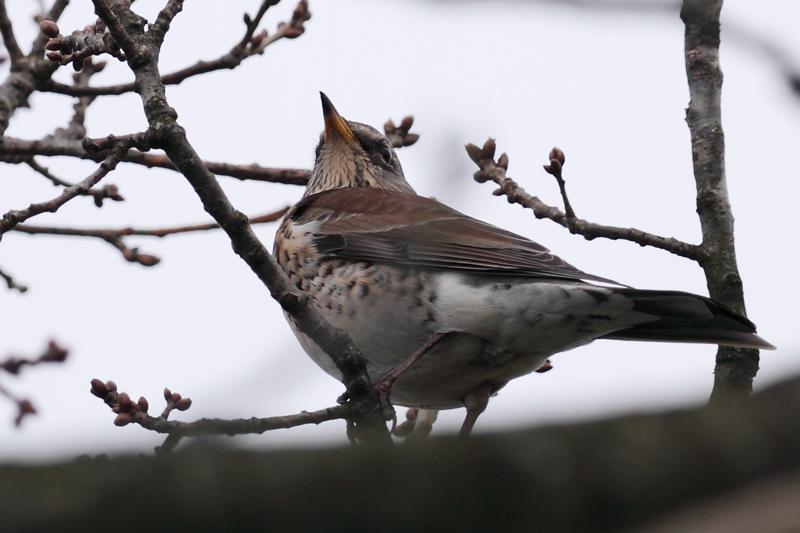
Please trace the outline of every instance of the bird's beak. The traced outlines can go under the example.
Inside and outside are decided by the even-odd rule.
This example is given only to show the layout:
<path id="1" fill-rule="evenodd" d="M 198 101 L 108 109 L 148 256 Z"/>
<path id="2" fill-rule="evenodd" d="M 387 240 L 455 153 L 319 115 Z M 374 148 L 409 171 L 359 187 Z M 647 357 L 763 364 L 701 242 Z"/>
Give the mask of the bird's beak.
<path id="1" fill-rule="evenodd" d="M 325 124 L 325 128 L 323 136 L 324 142 L 328 142 L 332 137 L 337 136 L 347 141 L 351 142 L 355 140 L 355 136 L 344 118 L 338 113 L 330 100 L 324 93 L 320 92 L 323 113 Z"/>

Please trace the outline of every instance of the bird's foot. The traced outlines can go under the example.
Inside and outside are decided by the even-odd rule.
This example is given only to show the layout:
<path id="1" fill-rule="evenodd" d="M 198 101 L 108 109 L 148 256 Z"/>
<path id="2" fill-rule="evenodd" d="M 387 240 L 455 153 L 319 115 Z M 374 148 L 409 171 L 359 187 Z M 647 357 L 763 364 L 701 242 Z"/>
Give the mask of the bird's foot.
<path id="1" fill-rule="evenodd" d="M 438 411 L 434 409 L 425 409 L 409 408 L 406 412 L 406 420 L 397 426 L 392 435 L 405 439 L 406 443 L 418 442 L 424 440 L 430 435 L 434 423 L 438 416 Z"/>
<path id="2" fill-rule="evenodd" d="M 405 438 L 409 436 L 414 431 L 416 427 L 419 409 L 414 408 L 409 408 L 406 412 L 406 420 L 396 426 L 392 432 L 393 435 L 398 437 Z"/>
<path id="3" fill-rule="evenodd" d="M 553 369 L 553 365 L 548 358 L 539 368 L 535 370 L 535 372 L 540 373 L 544 373 L 549 371 Z"/>

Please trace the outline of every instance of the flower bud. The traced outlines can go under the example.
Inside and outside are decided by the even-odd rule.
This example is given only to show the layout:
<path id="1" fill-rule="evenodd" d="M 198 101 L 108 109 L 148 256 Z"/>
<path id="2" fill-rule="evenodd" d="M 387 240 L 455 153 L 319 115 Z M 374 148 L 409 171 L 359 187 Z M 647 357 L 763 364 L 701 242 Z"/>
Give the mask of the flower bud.
<path id="1" fill-rule="evenodd" d="M 557 147 L 553 147 L 550 152 L 548 157 L 551 161 L 556 159 L 562 167 L 565 162 L 565 155 L 563 151 Z"/>
<path id="2" fill-rule="evenodd" d="M 60 31 L 57 23 L 51 20 L 41 20 L 39 24 L 41 31 L 47 36 L 51 38 L 55 38 L 59 35 Z"/>

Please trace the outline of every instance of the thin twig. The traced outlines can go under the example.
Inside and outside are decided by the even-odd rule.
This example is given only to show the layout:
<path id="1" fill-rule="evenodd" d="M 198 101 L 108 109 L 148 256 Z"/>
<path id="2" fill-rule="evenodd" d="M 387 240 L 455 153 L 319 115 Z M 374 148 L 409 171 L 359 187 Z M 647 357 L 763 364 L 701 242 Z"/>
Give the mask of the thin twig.
<path id="1" fill-rule="evenodd" d="M 160 259 L 154 255 L 141 253 L 137 247 L 130 248 L 125 242 L 124 237 L 139 236 L 161 238 L 172 235 L 218 229 L 220 225 L 216 223 L 199 224 L 185 225 L 146 229 L 128 227 L 120 228 L 80 228 L 32 225 L 22 224 L 15 227 L 13 231 L 33 235 L 51 235 L 95 238 L 104 241 L 120 251 L 124 259 L 129 262 L 137 263 L 143 266 L 153 266 L 159 263 Z M 248 220 L 250 224 L 259 224 L 277 221 L 286 213 L 287 207 L 279 210 L 252 217 Z"/>
<path id="2" fill-rule="evenodd" d="M 496 145 L 493 139 L 489 139 L 481 148 L 471 144 L 466 147 L 468 154 L 480 169 L 474 175 L 474 179 L 480 183 L 491 180 L 500 187 L 492 193 L 497 196 L 505 195 L 509 203 L 515 203 L 532 210 L 535 217 L 539 219 L 546 218 L 570 230 L 571 233 L 580 235 L 589 241 L 599 237 L 614 240 L 625 240 L 644 246 L 648 246 L 664 250 L 682 257 L 697 260 L 702 256 L 702 247 L 678 240 L 649 233 L 638 229 L 603 225 L 590 222 L 581 218 L 571 217 L 556 207 L 548 205 L 537 197 L 529 194 L 512 179 L 507 176 L 508 156 L 504 153 L 496 161 L 494 158 Z"/>
<path id="3" fill-rule="evenodd" d="M 9 274 L 0 268 L 0 278 L 2 278 L 6 284 L 9 290 L 15 290 L 21 293 L 27 293 L 28 287 L 19 283 Z"/>
<path id="4" fill-rule="evenodd" d="M 296 414 L 258 418 L 254 417 L 243 419 L 216 419 L 204 418 L 191 422 L 174 421 L 167 419 L 173 410 L 185 411 L 191 407 L 191 400 L 169 390 L 164 390 L 166 406 L 158 417 L 148 414 L 149 402 L 144 396 L 134 403 L 126 392 L 118 393 L 116 384 L 112 381 L 105 382 L 95 378 L 91 382 L 91 393 L 104 401 L 117 415 L 114 422 L 118 427 L 134 423 L 148 430 L 168 435 L 167 440 L 156 450 L 160 452 L 170 452 L 182 438 L 213 435 L 225 435 L 262 434 L 267 431 L 296 427 L 302 425 L 317 424 L 350 416 L 351 405 L 339 405 L 311 412 L 305 411 Z"/>
<path id="5" fill-rule="evenodd" d="M 0 31 L 12 65 L 16 64 L 20 60 L 25 56 L 18 44 L 13 30 L 13 26 L 11 22 L 6 9 L 5 0 L 0 0 Z"/>
<path id="6" fill-rule="evenodd" d="M 28 159 L 21 156 L 67 156 L 99 162 L 105 157 L 103 151 L 91 152 L 86 151 L 80 142 L 57 139 L 24 140 L 5 136 L 0 146 L 0 160 L 11 164 L 26 163 Z M 204 161 L 206 168 L 215 174 L 227 176 L 242 180 L 260 181 L 293 185 L 306 185 L 311 172 L 306 169 L 280 168 L 266 167 L 256 164 L 235 164 L 222 162 Z M 178 170 L 166 155 L 157 153 L 145 153 L 135 150 L 131 150 L 123 157 L 122 162 L 137 164 L 149 168 L 161 168 L 171 170 Z"/>
<path id="7" fill-rule="evenodd" d="M 6 212 L 0 220 L 0 235 L 12 229 L 20 223 L 32 217 L 45 212 L 55 212 L 67 202 L 80 195 L 86 193 L 116 167 L 122 156 L 128 149 L 128 145 L 122 142 L 110 151 L 98 168 L 85 179 L 70 187 L 65 188 L 60 195 L 48 201 L 30 204 L 27 208 Z"/>
<path id="8" fill-rule="evenodd" d="M 0 370 L 12 375 L 18 375 L 24 367 L 35 366 L 46 363 L 62 363 L 68 358 L 68 351 L 56 342 L 51 340 L 47 345 L 43 352 L 36 358 L 29 358 L 13 355 L 9 356 L 4 360 L 0 362 Z M 0 383 L 0 395 L 6 398 L 16 405 L 17 413 L 14 420 L 14 425 L 19 427 L 25 417 L 36 413 L 36 410 L 31 401 L 20 397 L 14 394 L 7 388 Z"/>
<path id="9" fill-rule="evenodd" d="M 291 22 L 282 25 L 271 34 L 261 33 L 254 43 L 250 41 L 255 38 L 250 32 L 247 38 L 248 46 L 241 47 L 244 38 L 230 50 L 218 58 L 209 61 L 201 60 L 192 65 L 171 73 L 161 76 L 161 81 L 166 85 L 177 85 L 189 78 L 218 70 L 228 70 L 236 68 L 246 59 L 253 56 L 263 54 L 267 47 L 278 41 L 286 38 L 290 39 L 295 38 L 302 34 L 304 30 L 303 24 L 310 16 L 305 2 L 300 2 L 294 13 L 300 9 L 302 16 L 293 15 Z M 74 96 L 95 96 L 118 95 L 134 91 L 134 83 L 127 83 L 98 87 L 74 87 L 49 79 L 40 89 L 44 92 L 50 92 Z M 250 29 L 250 25 L 244 35 L 248 35 Z"/>
<path id="10" fill-rule="evenodd" d="M 79 195 L 93 197 L 96 206 L 101 207 L 105 199 L 109 199 L 115 201 L 124 201 L 124 199 L 120 194 L 116 185 L 112 184 L 107 184 L 100 188 L 94 187 L 86 191 L 79 192 Z M 57 186 L 64 187 L 72 187 L 75 185 L 62 179 L 49 172 L 49 169 L 41 165 L 32 158 L 25 162 L 30 168 Z"/>
<path id="11" fill-rule="evenodd" d="M 116 9 L 137 42 L 149 49 L 142 62 L 127 61 L 137 80 L 137 88 L 150 129 L 156 137 L 159 145 L 192 186 L 208 212 L 228 235 L 235 251 L 250 267 L 301 330 L 317 343 L 331 358 L 341 373 L 353 407 L 351 421 L 355 422 L 360 437 L 366 441 L 390 443 L 391 439 L 385 425 L 381 403 L 367 373 L 364 357 L 346 333 L 330 325 L 307 300 L 302 294 L 296 294 L 285 273 L 256 236 L 247 221 L 247 217 L 233 207 L 224 191 L 187 139 L 185 131 L 177 122 L 177 113 L 169 105 L 155 59 L 159 56 L 159 47 L 144 31 L 133 24 L 138 16 L 121 0 L 114 0 Z"/>

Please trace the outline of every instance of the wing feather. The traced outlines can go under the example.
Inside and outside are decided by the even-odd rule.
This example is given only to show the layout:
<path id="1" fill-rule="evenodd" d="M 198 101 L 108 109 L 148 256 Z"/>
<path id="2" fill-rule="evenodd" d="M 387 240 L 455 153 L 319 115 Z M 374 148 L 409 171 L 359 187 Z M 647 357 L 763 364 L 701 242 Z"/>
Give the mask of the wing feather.
<path id="1" fill-rule="evenodd" d="M 545 247 L 526 238 L 465 215 L 431 199 L 408 193 L 368 188 L 340 188 L 307 196 L 290 214 L 294 223 L 300 225 L 308 224 L 318 252 L 326 256 L 358 261 L 381 262 L 406 266 L 505 275 L 573 280 L 588 280 L 619 284 L 611 280 L 583 272 L 549 252 Z"/>

